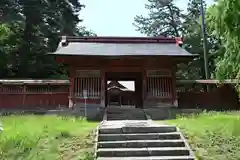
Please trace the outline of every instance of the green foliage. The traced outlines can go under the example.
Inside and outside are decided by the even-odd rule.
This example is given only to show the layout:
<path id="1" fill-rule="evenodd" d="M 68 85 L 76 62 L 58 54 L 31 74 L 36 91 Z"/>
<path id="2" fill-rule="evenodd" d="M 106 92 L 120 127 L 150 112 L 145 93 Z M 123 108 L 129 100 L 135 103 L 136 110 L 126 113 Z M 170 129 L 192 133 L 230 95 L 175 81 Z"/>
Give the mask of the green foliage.
<path id="1" fill-rule="evenodd" d="M 220 37 L 222 41 L 222 45 L 224 46 L 224 55 L 218 58 L 218 60 L 216 63 L 216 77 L 220 79 L 240 79 L 240 64 L 239 66 L 240 58 L 240 31 L 239 27 L 240 23 L 239 14 L 240 6 L 240 2 L 236 0 L 220 0 L 208 10 L 208 21 L 210 22 L 209 27 L 211 29 L 212 33 Z"/>
<path id="2" fill-rule="evenodd" d="M 174 124 L 178 126 L 187 138 L 196 155 L 199 160 L 235 160 L 240 158 L 240 131 L 239 126 L 240 120 L 240 116 L 239 112 L 206 112 L 199 114 L 186 117 L 181 117 L 175 120 L 171 120 L 166 123 Z"/>
<path id="3" fill-rule="evenodd" d="M 201 1 L 199 0 L 190 0 L 188 4 L 187 11 L 186 15 L 185 15 L 183 24 L 184 30 L 184 41 L 183 48 L 193 54 L 199 54 L 200 56 L 187 64 L 182 64 L 178 65 L 179 71 L 178 69 L 177 75 L 179 79 L 200 79 L 204 78 L 204 70 L 203 51 L 202 36 L 200 20 L 199 21 L 200 13 Z"/>
<path id="4" fill-rule="evenodd" d="M 79 17 L 79 13 L 84 6 L 77 0 L 71 0 L 67 1 L 63 0 L 56 1 L 48 0 L 21 0 L 17 1 L 13 0 L 5 0 L 0 2 L 0 11 L 1 9 L 0 20 L 1 23 L 0 30 L 1 37 L 0 42 L 1 53 L 0 72 L 0 78 L 37 78 L 66 77 L 67 71 L 65 67 L 57 63 L 53 56 L 47 54 L 56 50 L 61 35 L 94 35 L 92 32 L 83 27 L 79 27 L 78 24 L 82 21 Z"/>
<path id="5" fill-rule="evenodd" d="M 0 77 L 4 77 L 8 75 L 11 76 L 12 74 L 12 65 L 15 59 L 15 54 L 14 54 L 19 46 L 20 40 L 20 36 L 19 32 L 21 31 L 20 27 L 17 25 L 1 24 L 0 27 Z"/>
<path id="6" fill-rule="evenodd" d="M 173 0 L 164 0 L 166 1 L 160 0 L 148 0 L 149 4 L 145 4 L 145 8 L 149 10 L 149 13 L 147 17 L 145 17 L 141 15 L 137 15 L 134 19 L 134 24 L 136 27 L 138 31 L 149 36 L 163 36 L 174 37 L 178 37 L 181 35 L 182 31 L 182 23 L 181 19 L 183 18 L 183 15 L 180 9 L 175 5 Z"/>
<path id="7" fill-rule="evenodd" d="M 182 64 L 180 65 L 180 69 L 178 72 L 179 77 L 181 77 L 181 79 L 205 79 L 204 60 L 203 39 L 202 33 L 201 14 L 201 0 L 190 0 L 188 4 L 187 12 L 186 17 L 184 23 L 185 30 L 184 39 L 184 43 L 183 47 L 188 51 L 191 53 L 195 54 L 199 54 L 199 57 L 193 60 L 193 61 L 186 65 Z M 223 53 L 221 49 L 222 49 L 221 43 L 219 38 L 213 34 L 209 33 L 207 29 L 207 48 L 208 62 L 208 66 L 210 74 L 214 75 L 215 65 L 215 61 L 217 57 Z M 206 5 L 205 1 L 203 1 L 204 11 L 206 11 Z M 207 21 L 205 22 L 206 26 L 207 26 L 209 22 Z"/>
<path id="8" fill-rule="evenodd" d="M 183 36 L 184 40 L 183 48 L 193 54 L 199 54 L 199 57 L 190 62 L 186 64 L 182 64 L 178 65 L 178 69 L 177 76 L 180 79 L 201 79 L 205 78 L 204 61 L 203 38 L 202 34 L 201 19 L 201 0 L 190 0 L 187 7 L 187 12 L 183 13 L 175 4 L 173 0 L 148 0 L 149 4 L 147 4 L 145 8 L 149 10 L 149 14 L 145 17 L 141 15 L 137 15 L 134 19 L 136 28 L 140 32 L 149 36 L 163 36 L 172 37 Z M 207 30 L 207 50 L 209 71 L 213 78 L 215 78 L 215 68 L 223 63 L 220 57 L 224 56 L 225 49 L 222 44 L 222 40 L 221 36 L 217 35 L 209 26 L 215 22 L 208 18 L 206 22 Z M 205 1 L 203 1 L 204 8 L 205 12 L 207 10 Z M 221 10 L 225 10 L 222 8 L 219 12 L 221 15 Z M 222 69 L 229 70 L 223 67 Z M 226 74 L 226 73 L 221 71 L 221 73 Z M 216 28 L 220 28 L 217 25 Z M 225 60 L 228 62 L 230 60 Z"/>
<path id="9" fill-rule="evenodd" d="M 175 4 L 173 0 L 149 0 L 149 5 L 148 3 L 145 8 L 149 10 L 149 15 L 146 17 L 137 15 L 134 19 L 135 23 L 134 24 L 138 31 L 149 36 L 160 36 L 173 37 L 184 36 L 184 41 L 183 48 L 193 54 L 199 54 L 199 57 L 195 59 L 187 64 L 182 64 L 178 65 L 178 69 L 177 76 L 180 79 L 200 79 L 204 78 L 205 74 L 204 69 L 204 56 L 202 34 L 200 19 L 201 0 L 190 0 L 188 4 L 187 11 L 185 14 Z M 219 49 L 221 47 L 218 38 L 211 34 L 209 34 L 207 39 L 208 43 L 207 47 L 209 58 L 209 67 L 211 74 L 215 69 L 214 62 L 217 56 L 221 53 Z M 204 0 L 204 5 L 206 10 L 206 4 Z"/>
<path id="10" fill-rule="evenodd" d="M 0 159 L 3 160 L 7 159 L 8 160 L 22 159 L 29 160 L 46 160 L 50 159 L 55 160 L 61 159 L 63 160 L 76 159 L 80 159 L 84 157 L 90 157 L 94 143 L 93 142 L 94 138 L 92 132 L 98 124 L 85 121 L 81 119 L 71 117 L 49 116 L 36 116 L 32 115 L 18 116 L 12 115 L 14 116 L 8 116 L 0 117 L 4 127 L 4 131 L 0 135 Z"/>

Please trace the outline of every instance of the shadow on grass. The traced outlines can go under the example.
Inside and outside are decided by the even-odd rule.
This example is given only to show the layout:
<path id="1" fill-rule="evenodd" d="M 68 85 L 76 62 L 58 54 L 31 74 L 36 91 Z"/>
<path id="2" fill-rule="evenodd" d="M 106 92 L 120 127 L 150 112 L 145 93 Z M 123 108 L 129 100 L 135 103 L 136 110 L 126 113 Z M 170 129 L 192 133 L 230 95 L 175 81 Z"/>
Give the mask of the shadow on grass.
<path id="1" fill-rule="evenodd" d="M 0 115 L 2 116 L 6 116 L 23 115 L 33 115 L 37 116 L 50 115 L 55 115 L 65 117 L 74 117 L 78 119 L 84 119 L 90 122 L 101 122 L 103 118 L 103 111 L 100 111 L 94 115 L 91 115 L 86 118 L 83 116 L 78 112 L 70 109 L 64 110 L 43 110 L 39 109 L 41 110 L 3 110 L 1 111 L 0 109 Z"/>
<path id="2" fill-rule="evenodd" d="M 146 114 L 154 120 L 172 120 L 176 119 L 180 117 L 191 117 L 195 116 L 196 117 L 204 113 L 213 113 L 213 114 L 217 112 L 219 113 L 228 114 L 240 114 L 240 110 L 220 109 L 210 109 L 208 110 L 199 108 L 195 109 L 185 109 L 169 107 L 164 107 L 166 108 L 150 108 L 144 109 Z"/>

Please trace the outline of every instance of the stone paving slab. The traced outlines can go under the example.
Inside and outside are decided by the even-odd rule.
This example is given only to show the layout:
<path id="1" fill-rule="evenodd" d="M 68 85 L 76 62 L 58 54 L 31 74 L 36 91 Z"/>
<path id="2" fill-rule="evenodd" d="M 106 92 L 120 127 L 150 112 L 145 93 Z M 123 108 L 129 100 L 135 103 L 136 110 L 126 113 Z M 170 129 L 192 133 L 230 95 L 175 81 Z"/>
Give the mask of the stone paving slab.
<path id="1" fill-rule="evenodd" d="M 117 128 L 100 128 L 99 130 L 99 134 L 114 134 L 127 133 L 131 134 L 129 133 L 161 133 L 172 132 L 176 132 L 177 130 L 177 128 L 172 126 L 156 127 L 151 126 L 145 127 L 133 127 L 125 126 L 127 127 Z"/>
<path id="2" fill-rule="evenodd" d="M 144 150 L 151 151 L 168 151 L 175 150 L 173 151 L 178 150 L 187 150 L 187 148 L 185 147 L 145 147 L 141 148 L 99 148 L 98 151 L 127 151 L 125 152 L 130 151 L 146 151 Z"/>
<path id="3" fill-rule="evenodd" d="M 174 139 L 180 139 L 180 135 L 179 132 L 172 132 L 170 133 L 156 133 L 134 134 L 99 134 L 98 140 L 101 141 L 118 141 L 135 140 L 151 140 Z"/>
<path id="4" fill-rule="evenodd" d="M 137 142 L 141 143 L 142 142 L 146 142 L 144 143 L 151 142 L 163 143 L 166 142 L 184 142 L 184 141 L 180 139 L 175 139 L 177 140 L 135 140 L 121 141 L 105 141 L 99 142 L 100 144 L 103 143 L 125 143 L 129 142 L 127 143 Z"/>
<path id="5" fill-rule="evenodd" d="M 172 125 L 160 124 L 154 123 L 153 121 L 145 120 L 120 120 L 118 121 L 106 121 L 100 125 L 100 129 L 116 128 L 131 127 L 145 127 L 143 128 L 148 127 L 164 127 L 164 126 L 168 127 Z"/>
<path id="6" fill-rule="evenodd" d="M 121 157 L 132 156 L 171 156 L 175 155 L 176 156 L 180 156 L 189 155 L 189 150 L 185 147 L 146 147 L 142 148 L 101 148 L 97 150 L 97 152 L 98 156 L 103 157 L 107 156 L 108 157 L 117 156 Z"/>
<path id="7" fill-rule="evenodd" d="M 134 148 L 151 147 L 184 147 L 185 145 L 184 141 L 180 139 L 178 140 L 137 140 L 119 141 L 103 141 L 98 143 L 98 147 L 101 148 L 115 148 L 113 147 L 120 148 Z"/>
<path id="8" fill-rule="evenodd" d="M 188 156 L 151 156 L 149 157 L 101 157 L 96 160 L 194 160 L 194 157 Z"/>

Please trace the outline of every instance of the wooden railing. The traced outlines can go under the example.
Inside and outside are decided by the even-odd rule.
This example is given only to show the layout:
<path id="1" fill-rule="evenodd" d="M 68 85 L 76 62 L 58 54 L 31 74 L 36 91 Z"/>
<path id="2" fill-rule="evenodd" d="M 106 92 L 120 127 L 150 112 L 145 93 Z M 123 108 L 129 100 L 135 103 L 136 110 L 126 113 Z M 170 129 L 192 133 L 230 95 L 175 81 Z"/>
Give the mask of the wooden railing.
<path id="1" fill-rule="evenodd" d="M 151 98 L 152 97 L 163 99 L 166 98 L 172 98 L 173 94 L 172 91 L 173 87 L 172 78 L 171 72 L 167 70 L 149 70 L 147 74 L 147 97 Z"/>
<path id="2" fill-rule="evenodd" d="M 34 109 L 39 107 L 46 109 L 52 109 L 61 106 L 68 106 L 69 86 L 69 80 L 0 80 L 0 109 L 6 108 L 8 109 L 12 108 L 16 109 L 27 108 Z M 215 85 L 210 87 L 212 89 L 208 92 L 200 90 L 198 86 L 193 86 L 194 82 L 188 83 L 188 88 L 192 90 L 182 90 L 183 85 L 187 85 L 180 81 L 181 87 L 178 94 L 179 107 L 186 108 L 194 108 L 198 107 L 203 108 L 213 108 L 217 109 L 227 107 L 236 109 L 240 108 L 238 93 L 234 89 L 234 87 L 231 87 L 232 83 L 228 83 L 224 82 L 222 86 L 216 86 L 215 81 L 199 83 L 204 86 L 208 84 Z M 171 85 L 172 81 L 171 77 L 154 77 L 149 76 L 147 80 L 148 80 L 147 91 L 150 96 L 171 97 L 172 92 Z M 164 88 L 161 90 L 152 90 L 155 88 Z M 98 95 L 101 93 L 93 93 L 93 95 Z M 95 83 L 100 85 L 99 82 Z M 90 84 L 96 84 L 94 83 L 87 83 Z M 99 88 L 97 91 L 101 90 Z"/>
<path id="3" fill-rule="evenodd" d="M 87 97 L 89 98 L 98 99 L 100 98 L 101 88 L 101 79 L 97 77 L 76 77 L 74 83 L 74 96 L 79 98 L 83 98 L 83 91 L 86 90 L 87 92 Z"/>
<path id="4" fill-rule="evenodd" d="M 87 97 L 91 99 L 100 99 L 101 93 L 101 77 L 100 70 L 77 70 L 75 76 L 76 76 L 74 79 L 74 94 L 75 98 L 80 98 L 80 99 L 84 98 L 84 89 L 87 93 Z"/>
<path id="5" fill-rule="evenodd" d="M 0 80 L 0 108 L 32 108 L 36 107 L 53 108 L 61 106 L 67 106 L 68 104 L 69 85 L 68 81 L 62 80 L 64 81 L 58 80 L 4 80 Z"/>

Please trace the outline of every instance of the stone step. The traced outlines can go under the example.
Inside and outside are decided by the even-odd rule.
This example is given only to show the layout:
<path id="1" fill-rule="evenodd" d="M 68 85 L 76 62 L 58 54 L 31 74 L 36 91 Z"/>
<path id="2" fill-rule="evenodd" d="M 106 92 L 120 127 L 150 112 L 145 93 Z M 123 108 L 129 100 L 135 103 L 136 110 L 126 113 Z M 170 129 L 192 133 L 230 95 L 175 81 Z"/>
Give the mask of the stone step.
<path id="1" fill-rule="evenodd" d="M 114 115 L 121 116 L 125 116 L 128 115 L 126 116 L 135 115 L 136 116 L 141 115 L 145 115 L 143 114 L 133 114 L 127 113 L 129 114 L 108 114 L 108 116 L 116 116 Z"/>
<path id="2" fill-rule="evenodd" d="M 132 109 L 122 108 L 113 108 L 109 109 L 109 107 L 107 111 L 110 112 L 119 112 L 126 111 L 124 112 L 129 111 L 134 111 L 138 112 L 142 111 L 142 109 L 130 108 Z"/>
<path id="3" fill-rule="evenodd" d="M 142 109 L 140 108 L 133 108 L 119 107 L 115 107 L 113 108 L 108 108 L 108 111 L 130 111 L 128 110 L 133 111 L 142 111 Z"/>
<path id="4" fill-rule="evenodd" d="M 111 115 L 144 115 L 144 113 L 140 113 L 130 112 L 126 113 L 128 112 L 123 112 L 125 113 L 106 113 L 110 116 Z"/>
<path id="5" fill-rule="evenodd" d="M 145 115 L 119 115 L 115 114 L 117 115 L 107 115 L 107 116 L 112 118 L 117 117 L 145 117 Z"/>
<path id="6" fill-rule="evenodd" d="M 109 141 L 99 142 L 98 144 L 98 148 L 135 148 L 152 147 L 185 147 L 185 145 L 184 141 L 180 140 L 131 140 L 129 141 Z"/>
<path id="7" fill-rule="evenodd" d="M 107 114 L 125 114 L 123 113 L 130 114 L 130 113 L 137 114 L 141 114 L 145 112 L 141 111 L 119 111 L 117 112 L 107 112 Z"/>
<path id="8" fill-rule="evenodd" d="M 142 113 L 133 113 L 129 112 L 131 113 L 110 113 L 112 114 L 108 113 L 107 113 L 109 116 L 113 115 L 111 116 L 116 115 L 120 116 L 123 115 L 121 116 L 126 115 L 145 115 Z"/>
<path id="9" fill-rule="evenodd" d="M 112 111 L 114 110 L 110 111 L 108 109 L 107 113 L 145 113 L 141 110 L 116 110 Z"/>
<path id="10" fill-rule="evenodd" d="M 128 115 L 122 114 L 124 115 L 113 114 L 115 115 L 106 115 L 109 117 L 145 117 L 144 113 L 143 115 L 134 115 L 132 114 Z"/>
<path id="11" fill-rule="evenodd" d="M 99 143 L 101 141 L 119 141 L 136 140 L 155 140 L 172 139 L 179 139 L 181 138 L 179 133 L 177 132 L 172 132 L 170 133 L 153 133 L 131 134 L 99 134 L 98 139 Z"/>
<path id="12" fill-rule="evenodd" d="M 150 156 L 148 157 L 100 157 L 96 159 L 98 160 L 194 160 L 194 157 L 190 156 Z"/>
<path id="13" fill-rule="evenodd" d="M 113 114 L 115 115 L 106 115 L 109 117 L 142 117 L 143 116 L 144 117 L 146 115 L 132 115 L 134 114 L 126 115 L 122 114 L 124 115 Z"/>
<path id="14" fill-rule="evenodd" d="M 119 112 L 111 113 L 107 112 L 108 115 L 130 115 L 134 114 L 135 115 L 140 114 L 141 115 L 145 113 L 143 112 Z"/>
<path id="15" fill-rule="evenodd" d="M 146 117 L 144 116 L 116 116 L 112 117 L 107 117 L 108 120 L 146 120 Z"/>
<path id="16" fill-rule="evenodd" d="M 111 121 L 127 120 L 146 120 L 146 118 L 132 118 L 126 117 L 128 118 L 109 118 L 106 120 Z"/>
<path id="17" fill-rule="evenodd" d="M 145 112 L 141 111 L 121 111 L 109 112 L 108 110 L 107 114 L 142 114 Z"/>
<path id="18" fill-rule="evenodd" d="M 136 117 L 138 118 L 134 117 L 117 117 L 111 118 L 107 117 L 107 120 L 111 121 L 112 120 L 146 120 L 146 118 L 144 117 Z"/>
<path id="19" fill-rule="evenodd" d="M 176 132 L 177 130 L 177 128 L 173 126 L 169 126 L 165 125 L 167 126 L 151 127 L 131 127 L 115 128 L 100 128 L 99 131 L 100 134 L 112 134 L 129 133 L 159 133 Z"/>
<path id="20" fill-rule="evenodd" d="M 97 150 L 97 156 L 100 157 L 126 157 L 126 156 L 130 157 L 133 156 L 131 157 L 137 156 L 135 157 L 144 156 L 189 156 L 190 153 L 188 149 L 184 147 L 165 147 L 155 148 L 149 147 L 147 148 L 101 148 Z"/>
<path id="21" fill-rule="evenodd" d="M 108 110 L 107 113 L 128 113 L 126 112 L 130 113 L 128 112 L 137 113 L 141 113 L 144 111 L 142 110 L 134 110 L 136 109 L 132 110 L 118 109 L 120 110 Z"/>
<path id="22" fill-rule="evenodd" d="M 137 117 L 142 116 L 146 116 L 143 114 L 109 114 L 106 116 L 111 117 L 123 117 L 136 116 Z"/>

